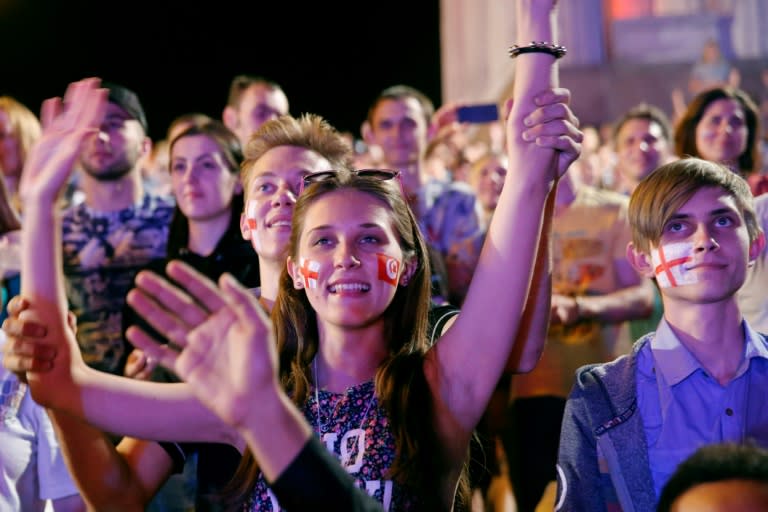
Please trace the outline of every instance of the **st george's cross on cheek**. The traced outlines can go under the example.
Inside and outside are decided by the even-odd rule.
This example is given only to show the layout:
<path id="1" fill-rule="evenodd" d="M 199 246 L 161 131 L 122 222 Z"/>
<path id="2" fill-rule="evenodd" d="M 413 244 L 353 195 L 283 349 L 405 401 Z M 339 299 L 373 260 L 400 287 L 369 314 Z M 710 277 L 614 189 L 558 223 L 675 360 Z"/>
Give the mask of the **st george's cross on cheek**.
<path id="1" fill-rule="evenodd" d="M 686 242 L 681 242 L 666 245 L 662 245 L 651 251 L 651 258 L 657 282 L 660 287 L 665 288 L 694 284 L 698 282 L 697 275 L 693 272 L 689 272 L 686 266 L 692 260 L 693 248 L 693 244 Z"/>
<path id="2" fill-rule="evenodd" d="M 378 279 L 394 286 L 397 286 L 399 267 L 400 269 L 400 262 L 394 257 L 381 253 L 377 253 L 378 265 Z"/>
<path id="3" fill-rule="evenodd" d="M 251 199 L 246 202 L 245 216 L 248 228 L 251 230 L 257 229 L 256 211 L 258 207 L 258 201 Z"/>
<path id="4" fill-rule="evenodd" d="M 300 265 L 299 271 L 304 279 L 304 286 L 308 289 L 315 289 L 318 285 L 318 272 L 321 264 L 317 261 L 302 257 L 299 259 Z"/>
<path id="5" fill-rule="evenodd" d="M 259 205 L 258 201 L 251 199 L 246 202 L 245 213 L 245 218 L 247 227 L 250 233 L 250 238 L 252 246 L 257 253 L 261 251 L 261 245 L 260 232 L 258 229 L 258 222 L 256 217 L 256 213 Z"/>

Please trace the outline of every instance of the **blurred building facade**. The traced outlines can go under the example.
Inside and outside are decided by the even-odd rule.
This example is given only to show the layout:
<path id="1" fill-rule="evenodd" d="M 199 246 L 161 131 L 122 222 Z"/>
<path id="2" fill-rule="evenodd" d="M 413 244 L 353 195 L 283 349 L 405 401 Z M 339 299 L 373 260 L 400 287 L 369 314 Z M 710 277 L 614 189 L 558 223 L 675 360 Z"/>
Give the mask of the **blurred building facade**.
<path id="1" fill-rule="evenodd" d="M 768 68 L 768 38 L 761 36 L 768 32 L 768 0 L 580 0 L 558 2 L 558 42 L 568 47 L 568 55 L 560 62 L 560 83 L 572 90 L 574 111 L 584 122 L 596 125 L 616 118 L 625 110 L 641 101 L 653 103 L 672 112 L 670 93 L 674 88 L 685 88 L 692 65 L 699 57 L 705 42 L 712 38 L 719 42 L 723 53 L 742 73 L 741 87 L 755 96 L 762 96 L 761 70 Z M 507 49 L 512 43 L 524 44 L 515 37 L 514 2 L 494 0 L 441 0 L 442 101 L 483 102 L 500 101 L 509 94 L 514 74 L 514 62 L 507 57 Z"/>

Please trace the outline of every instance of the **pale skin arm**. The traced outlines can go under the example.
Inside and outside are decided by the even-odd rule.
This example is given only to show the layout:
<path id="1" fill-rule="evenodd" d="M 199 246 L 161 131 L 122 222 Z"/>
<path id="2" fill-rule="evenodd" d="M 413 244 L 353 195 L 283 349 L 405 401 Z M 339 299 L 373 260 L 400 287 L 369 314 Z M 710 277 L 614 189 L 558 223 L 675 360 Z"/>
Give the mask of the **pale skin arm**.
<path id="1" fill-rule="evenodd" d="M 37 308 L 21 297 L 14 297 L 8 304 L 9 316 L 2 327 L 8 338 L 4 348 L 3 366 L 12 371 L 35 377 L 43 385 L 33 388 L 33 398 L 41 405 L 82 419 L 101 430 L 121 435 L 160 440 L 236 443 L 238 436 L 198 401 L 186 383 L 158 383 L 131 379 L 93 370 L 84 364 L 78 348 L 73 329 L 69 328 L 57 335 L 44 324 L 32 320 L 37 313 Z M 141 416 L 134 411 L 143 411 Z"/>
<path id="2" fill-rule="evenodd" d="M 177 288 L 155 274 L 144 273 L 137 277 L 138 288 L 132 292 L 129 301 L 139 314 L 146 317 L 156 312 L 149 321 L 162 332 L 178 333 L 174 342 L 183 350 L 156 343 L 139 329 L 131 328 L 127 333 L 132 342 L 165 366 L 171 368 L 188 383 L 200 399 L 227 423 L 236 427 L 246 441 L 268 482 L 274 482 L 281 477 L 314 436 L 309 424 L 284 391 L 278 376 L 278 358 L 271 323 L 255 297 L 227 273 L 220 278 L 218 287 L 186 264 L 173 261 L 167 268 L 168 275 L 182 287 Z M 318 477 L 323 484 L 319 499 L 332 500 L 316 504 L 318 509 L 332 508 L 342 510 L 381 510 L 380 505 L 355 484 L 332 457 L 319 458 L 302 458 L 319 472 Z M 281 482 L 282 491 L 297 498 L 297 503 L 305 504 L 308 495 L 317 498 L 314 490 L 306 488 L 306 482 L 290 480 Z"/>
<path id="3" fill-rule="evenodd" d="M 218 287 L 186 264 L 173 261 L 167 269 L 169 275 L 185 289 L 186 293 L 154 274 L 144 273 L 137 278 L 138 289 L 131 292 L 130 303 L 154 325 L 173 333 L 173 324 L 182 325 L 184 317 L 189 321 L 207 317 L 175 341 L 183 349 L 180 353 L 170 347 L 157 344 L 141 330 L 132 327 L 127 333 L 132 342 L 165 366 L 172 368 L 187 382 L 201 400 L 224 421 L 238 429 L 246 440 L 267 479 L 273 482 L 298 454 L 312 434 L 310 426 L 283 390 L 277 373 L 278 359 L 271 322 L 255 297 L 229 274 L 222 275 Z M 163 304 L 179 316 L 165 313 L 158 304 Z M 156 297 L 159 303 L 152 305 L 150 297 Z"/>
<path id="4" fill-rule="evenodd" d="M 635 274 L 638 284 L 627 286 L 617 291 L 601 295 L 578 296 L 578 306 L 574 297 L 559 295 L 553 295 L 553 320 L 567 325 L 582 319 L 595 319 L 601 322 L 613 323 L 642 318 L 646 318 L 652 312 L 654 291 L 652 280 L 641 278 Z M 630 267 L 630 271 L 634 272 Z"/>
<path id="5" fill-rule="evenodd" d="M 79 419 L 60 411 L 49 410 L 49 414 L 71 475 L 89 506 L 92 510 L 137 511 L 144 510 L 160 487 L 172 473 L 172 459 L 158 443 L 125 437 L 116 448 L 105 434 Z"/>
<path id="6" fill-rule="evenodd" d="M 98 127 L 104 115 L 107 91 L 99 88 L 98 79 L 88 79 L 70 85 L 63 100 L 55 98 L 43 103 L 42 117 L 45 128 L 43 135 L 28 156 L 20 189 L 25 205 L 25 221 L 22 233 L 22 295 L 35 305 L 35 309 L 23 311 L 17 321 L 35 322 L 46 327 L 49 342 L 48 353 L 58 357 L 55 365 L 48 365 L 47 372 L 30 372 L 26 375 L 33 397 L 44 405 L 49 406 L 57 402 L 78 417 L 86 417 L 92 412 L 108 415 L 120 411 L 108 395 L 109 384 L 105 385 L 106 393 L 99 386 L 100 375 L 112 377 L 89 369 L 82 363 L 73 333 L 67 322 L 67 304 L 63 286 L 61 243 L 61 222 L 56 200 L 70 173 L 84 137 Z M 128 455 L 119 453 L 103 433 L 60 411 L 50 413 L 69 468 L 89 505 L 101 510 L 107 505 L 116 509 L 135 510 L 147 499 L 144 490 L 156 488 L 165 477 L 150 473 L 167 473 L 171 461 L 165 455 L 153 457 L 152 463 L 147 463 L 142 455 L 153 451 L 136 452 Z M 7 358 L 4 362 L 13 371 L 23 370 L 36 365 L 23 363 L 25 355 Z M 123 415 L 132 416 L 137 424 L 144 420 L 134 411 L 146 409 L 129 407 L 122 403 Z M 17 350 L 24 354 L 25 340 L 10 339 L 7 350 Z M 102 484 L 119 484 L 112 489 L 119 492 L 103 501 Z M 36 355 L 40 350 L 26 346 L 27 354 Z M 123 479 L 118 482 L 105 480 L 115 475 Z M 209 418 L 213 417 L 198 403 L 198 408 Z M 95 395 L 89 394 L 89 384 L 94 384 Z M 155 445 L 153 453 L 158 456 L 161 448 Z M 127 383 L 148 384 L 129 380 L 124 378 Z M 152 469 L 142 476 L 136 472 Z M 106 381 L 117 385 L 114 379 Z"/>
<path id="7" fill-rule="evenodd" d="M 538 127 L 540 131 L 526 134 L 526 117 L 535 110 L 534 98 L 538 93 L 556 86 L 552 55 L 528 54 L 517 58 L 513 105 L 507 121 L 507 136 L 509 167 L 504 187 L 461 313 L 456 321 L 427 355 L 424 369 L 435 399 L 436 425 L 444 445 L 460 447 L 456 456 L 463 456 L 463 447 L 484 411 L 523 325 L 524 308 L 528 298 L 536 258 L 549 258 L 545 251 L 538 250 L 547 243 L 541 237 L 542 230 L 549 231 L 549 225 L 544 226 L 542 215 L 556 181 L 578 153 L 578 146 L 569 135 L 577 136 L 578 130 L 566 123 L 556 124 L 550 132 Z M 549 0 L 519 0 L 517 4 L 518 40 L 552 41 L 553 2 Z M 529 138 L 550 139 L 555 149 L 523 140 Z M 546 282 L 546 277 L 539 276 L 536 286 Z M 547 304 L 546 294 L 535 297 Z M 546 320 L 547 309 L 537 321 Z M 560 158 L 558 151 L 568 152 L 567 156 Z"/>
<path id="8" fill-rule="evenodd" d="M 192 395 L 186 384 L 162 384 L 134 381 L 84 368 L 72 382 L 65 379 L 53 380 L 59 364 L 66 368 L 65 361 L 70 354 L 83 365 L 71 329 L 67 338 L 71 348 L 59 347 L 42 332 L 33 332 L 35 338 L 9 337 L 9 343 L 18 343 L 36 353 L 36 357 L 22 355 L 23 348 L 12 353 L 12 371 L 27 363 L 34 364 L 47 370 L 41 381 L 54 383 L 37 398 L 49 407 L 48 412 L 60 441 L 61 449 L 72 475 L 90 506 L 98 510 L 143 510 L 171 473 L 173 460 L 157 442 L 125 437 L 116 448 L 103 431 L 149 438 L 208 441 L 212 438 L 230 442 L 233 430 L 225 426 Z M 25 308 L 25 301 L 17 297 L 10 304 L 11 315 L 4 327 L 7 332 L 16 332 L 18 328 L 43 328 L 37 324 L 17 322 L 19 311 Z M 97 428 L 81 420 L 86 415 Z M 75 417 L 65 411 L 79 411 Z M 169 411 L 173 412 L 174 418 L 168 418 Z M 57 351 L 63 355 L 56 358 Z"/>
<path id="9" fill-rule="evenodd" d="M 32 396 L 40 405 L 85 419 L 92 425 L 103 431 L 146 439 L 198 442 L 223 442 L 237 446 L 242 444 L 236 433 L 222 422 L 198 401 L 186 383 L 169 384 L 135 380 L 116 376 L 91 369 L 84 364 L 75 339 L 73 318 L 70 314 L 70 328 L 58 335 L 48 331 L 47 326 L 40 322 L 35 308 L 24 298 L 17 296 L 8 303 L 9 316 L 2 326 L 8 338 L 4 348 L 3 366 L 21 376 L 35 374 L 40 383 Z M 144 416 L 135 415 L 136 410 L 143 410 Z"/>
<path id="10" fill-rule="evenodd" d="M 525 373 L 531 371 L 539 360 L 544 348 L 549 320 L 551 289 L 551 261 L 549 247 L 549 230 L 543 229 L 541 235 L 532 282 L 532 287 L 527 299 L 521 325 L 515 340 L 513 351 L 508 360 L 505 371 L 515 373 Z M 534 100 L 538 108 L 528 116 L 532 124 L 529 129 L 543 130 L 543 134 L 550 130 L 557 130 L 560 122 L 570 123 L 574 127 L 578 127 L 578 121 L 572 113 L 567 105 L 570 100 L 570 93 L 567 89 L 553 88 L 537 95 Z M 543 137 L 537 142 L 544 147 L 559 148 L 552 142 L 560 142 L 550 137 Z M 444 327 L 442 333 L 446 332 L 457 318 L 455 315 Z M 553 205 L 549 204 L 544 210 L 544 214 L 551 215 Z M 571 133 L 577 142 L 581 140 L 581 133 Z M 513 103 L 510 99 L 506 106 L 506 111 L 510 111 Z M 545 217 L 543 226 L 549 225 L 550 219 Z M 554 195 L 550 194 L 548 201 L 554 201 Z M 471 277 L 472 269 L 467 271 Z"/>
<path id="11" fill-rule="evenodd" d="M 528 296 L 520 327 L 513 345 L 512 351 L 507 361 L 505 371 L 513 373 L 526 373 L 532 371 L 541 357 L 544 350 L 547 332 L 550 319 L 550 308 L 552 284 L 552 263 L 550 245 L 550 229 L 544 229 L 541 235 L 532 280 L 532 287 Z M 554 194 L 550 194 L 544 212 L 543 226 L 550 226 L 553 212 Z"/>
<path id="12" fill-rule="evenodd" d="M 56 499 L 51 501 L 52 508 L 54 512 L 84 512 L 87 510 L 83 499 L 78 495 L 74 495 Z"/>
<path id="13" fill-rule="evenodd" d="M 137 287 L 128 294 L 128 303 L 156 329 L 183 350 L 179 352 L 172 346 L 160 345 L 140 329 L 131 326 L 126 333 L 128 339 L 148 356 L 176 372 L 204 404 L 227 424 L 238 430 L 251 449 L 267 479 L 273 482 L 302 449 L 312 434 L 310 426 L 282 389 L 277 373 L 277 358 L 272 324 L 254 296 L 227 273 L 221 278 L 218 286 L 189 266 L 179 261 L 172 261 L 166 268 L 167 275 L 181 286 L 177 288 L 167 280 L 151 272 L 141 272 L 136 278 Z"/>
<path id="14" fill-rule="evenodd" d="M 90 416 L 96 419 L 97 428 L 59 409 L 48 409 L 68 467 L 82 494 L 90 506 L 97 510 L 143 510 L 172 472 L 172 458 L 157 442 L 126 437 L 115 447 L 101 429 L 118 433 L 131 430 L 131 425 L 136 427 L 131 434 L 147 438 L 160 437 L 166 439 L 184 437 L 185 428 L 206 440 L 219 435 L 225 443 L 229 438 L 222 430 L 220 422 L 193 397 L 187 393 L 175 394 L 174 390 L 186 391 L 186 385 L 158 384 L 139 394 L 126 393 L 126 387 L 119 385 L 131 379 L 110 376 L 91 370 L 87 372 L 97 378 L 104 375 L 110 379 L 98 379 L 92 392 L 85 379 L 81 389 L 83 402 L 100 404 Z M 197 420 L 201 417 L 213 419 L 208 423 Z M 168 411 L 173 411 L 176 420 L 167 417 Z M 116 384 L 115 392 L 111 392 L 110 383 Z M 149 400 L 147 396 L 154 396 L 156 400 Z M 152 388 L 158 389 L 153 395 Z"/>

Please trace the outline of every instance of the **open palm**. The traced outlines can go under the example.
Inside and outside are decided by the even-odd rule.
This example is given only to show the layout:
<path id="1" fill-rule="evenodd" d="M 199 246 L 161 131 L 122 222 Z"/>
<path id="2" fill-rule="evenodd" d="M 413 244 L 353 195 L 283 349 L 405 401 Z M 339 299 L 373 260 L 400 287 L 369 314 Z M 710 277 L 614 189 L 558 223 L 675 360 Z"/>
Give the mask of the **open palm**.
<path id="1" fill-rule="evenodd" d="M 129 303 L 159 332 L 170 340 L 172 345 L 161 345 L 139 329 L 133 326 L 127 333 L 130 341 L 161 364 L 174 370 L 190 387 L 200 400 L 226 423 L 236 428 L 244 423 L 248 415 L 254 412 L 254 399 L 260 391 L 274 391 L 278 385 L 277 374 L 277 358 L 271 322 L 251 292 L 243 287 L 229 274 L 222 275 L 218 288 L 204 276 L 183 263 L 176 262 L 168 269 L 178 287 L 156 275 L 145 275 L 136 280 L 138 287 L 129 293 Z"/>
<path id="2" fill-rule="evenodd" d="M 20 192 L 23 198 L 29 198 L 35 200 L 47 199 L 54 200 L 67 181 L 79 152 L 81 143 L 84 137 L 98 128 L 105 114 L 108 91 L 99 87 L 101 81 L 96 78 L 89 78 L 70 84 L 63 98 L 49 98 L 42 104 L 41 115 L 43 130 L 42 136 L 32 148 L 27 158 L 20 185 Z"/>

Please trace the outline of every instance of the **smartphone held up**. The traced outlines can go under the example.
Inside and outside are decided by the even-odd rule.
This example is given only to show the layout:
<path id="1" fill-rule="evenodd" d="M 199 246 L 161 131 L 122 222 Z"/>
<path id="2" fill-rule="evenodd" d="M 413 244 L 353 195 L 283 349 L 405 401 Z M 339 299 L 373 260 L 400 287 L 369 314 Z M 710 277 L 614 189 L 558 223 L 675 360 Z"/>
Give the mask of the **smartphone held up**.
<path id="1" fill-rule="evenodd" d="M 499 119 L 499 112 L 497 104 L 494 103 L 490 104 L 483 104 L 465 105 L 457 108 L 456 113 L 457 121 L 461 123 L 487 123 L 495 121 Z"/>

